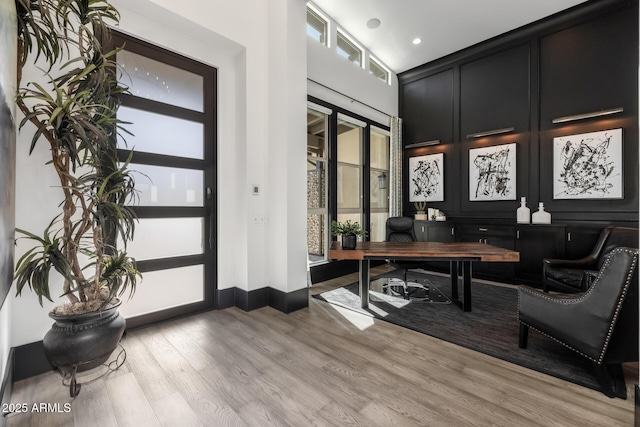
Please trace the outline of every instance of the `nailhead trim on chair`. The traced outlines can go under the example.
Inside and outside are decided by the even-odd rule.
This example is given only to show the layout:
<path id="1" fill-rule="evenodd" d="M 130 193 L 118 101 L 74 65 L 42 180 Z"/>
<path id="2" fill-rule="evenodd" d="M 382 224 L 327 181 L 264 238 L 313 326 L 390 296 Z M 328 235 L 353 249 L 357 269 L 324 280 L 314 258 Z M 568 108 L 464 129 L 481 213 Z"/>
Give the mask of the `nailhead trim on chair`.
<path id="1" fill-rule="evenodd" d="M 609 326 L 609 329 L 599 357 L 597 360 L 577 350 L 564 342 L 553 337 L 520 320 L 520 293 L 518 293 L 518 303 L 517 307 L 518 315 L 518 320 L 522 323 L 531 328 L 556 341 L 579 354 L 601 365 L 604 358 L 605 353 L 607 349 L 624 300 L 628 291 L 638 259 L 638 251 L 621 248 L 615 248 L 607 257 L 597 277 L 590 288 L 581 296 L 575 299 L 565 300 L 559 299 L 533 292 L 526 288 L 519 287 L 520 290 L 555 303 L 565 305 L 576 304 L 586 298 L 599 283 L 602 276 L 602 271 L 609 266 L 613 254 L 617 252 L 626 252 L 633 255 L 633 260 L 628 273 L 623 290 L 617 303 L 613 318 Z"/>

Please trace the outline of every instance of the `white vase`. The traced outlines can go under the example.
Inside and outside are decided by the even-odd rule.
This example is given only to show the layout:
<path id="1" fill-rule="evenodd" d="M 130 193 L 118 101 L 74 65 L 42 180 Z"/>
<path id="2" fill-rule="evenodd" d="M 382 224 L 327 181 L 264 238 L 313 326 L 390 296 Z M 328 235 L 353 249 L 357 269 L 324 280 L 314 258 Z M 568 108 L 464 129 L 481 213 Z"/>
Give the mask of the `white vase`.
<path id="1" fill-rule="evenodd" d="M 533 213 L 532 218 L 532 223 L 537 224 L 550 224 L 551 222 L 551 215 L 550 213 L 545 211 L 543 202 L 539 202 L 539 208 L 537 212 Z"/>
<path id="2" fill-rule="evenodd" d="M 526 205 L 526 197 L 521 197 L 521 204 L 520 206 L 517 210 L 517 223 L 526 224 L 530 223 L 530 210 Z"/>

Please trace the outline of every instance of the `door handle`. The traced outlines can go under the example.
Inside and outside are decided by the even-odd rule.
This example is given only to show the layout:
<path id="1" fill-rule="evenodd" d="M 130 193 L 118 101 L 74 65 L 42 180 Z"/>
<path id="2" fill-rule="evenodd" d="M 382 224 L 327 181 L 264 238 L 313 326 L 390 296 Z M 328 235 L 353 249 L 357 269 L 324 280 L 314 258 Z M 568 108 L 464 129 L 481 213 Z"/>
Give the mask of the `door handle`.
<path id="1" fill-rule="evenodd" d="M 213 233 L 214 222 L 214 218 L 213 209 L 209 208 L 208 218 L 209 222 L 208 245 L 210 250 L 214 249 L 213 248 L 214 232 Z M 206 200 L 212 200 L 213 196 L 213 192 L 211 187 L 206 187 Z"/>
<path id="2" fill-rule="evenodd" d="M 214 225 L 214 220 L 213 209 L 211 209 L 210 208 L 208 217 L 209 223 L 208 244 L 210 250 L 214 249 L 213 248 L 214 240 L 214 233 L 213 229 Z"/>

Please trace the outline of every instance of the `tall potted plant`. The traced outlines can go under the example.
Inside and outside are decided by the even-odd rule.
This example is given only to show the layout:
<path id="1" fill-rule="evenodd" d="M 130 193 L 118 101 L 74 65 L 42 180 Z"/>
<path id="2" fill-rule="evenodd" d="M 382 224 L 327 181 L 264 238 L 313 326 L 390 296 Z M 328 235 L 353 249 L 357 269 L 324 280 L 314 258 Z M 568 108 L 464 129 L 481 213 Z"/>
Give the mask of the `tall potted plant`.
<path id="1" fill-rule="evenodd" d="M 127 90 L 118 84 L 114 59 L 116 51 L 104 53 L 102 44 L 109 36 L 107 22 L 118 23 L 119 13 L 107 0 L 15 0 L 18 18 L 18 83 L 17 106 L 24 116 L 19 129 L 31 124 L 36 128 L 29 149 L 30 155 L 38 144 L 47 144 L 52 159 L 44 166 L 55 169 L 63 198 L 60 211 L 54 214 L 49 226 L 41 233 L 17 229 L 18 233 L 35 244 L 17 261 L 15 277 L 18 296 L 27 286 L 36 293 L 42 306 L 43 298 L 52 300 L 48 277 L 54 271 L 64 278 L 62 293 L 69 300 L 68 304 L 56 307 L 50 314 L 57 322 L 44 338 L 45 352 L 54 366 L 74 371 L 92 368 L 104 362 L 116 347 L 124 330 L 124 319 L 117 313 L 118 299 L 128 289 L 131 297 L 140 276 L 134 261 L 126 252 L 127 244 L 133 237 L 137 217 L 131 207 L 137 197 L 128 161 L 120 162 L 116 147 L 116 139 L 121 124 L 116 115 L 119 104 L 119 96 Z M 39 59 L 45 61 L 43 76 L 49 83 L 21 82 L 23 66 Z M 109 335 L 79 336 L 86 331 L 92 334 L 103 327 L 112 330 Z M 92 326 L 78 326 L 88 320 Z M 57 77 L 52 70 L 59 70 Z"/>

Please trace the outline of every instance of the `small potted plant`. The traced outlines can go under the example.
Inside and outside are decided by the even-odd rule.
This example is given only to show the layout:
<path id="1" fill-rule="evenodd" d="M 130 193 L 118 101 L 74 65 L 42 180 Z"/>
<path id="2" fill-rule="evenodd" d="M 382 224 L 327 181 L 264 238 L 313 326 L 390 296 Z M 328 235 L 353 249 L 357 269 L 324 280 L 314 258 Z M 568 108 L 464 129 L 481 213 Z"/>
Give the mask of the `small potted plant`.
<path id="1" fill-rule="evenodd" d="M 426 202 L 414 202 L 414 206 L 416 209 L 416 213 L 414 217 L 417 220 L 427 220 L 429 219 L 426 213 L 425 212 L 426 206 Z"/>
<path id="2" fill-rule="evenodd" d="M 342 249 L 350 249 L 352 250 L 356 248 L 356 244 L 357 236 L 362 236 L 366 235 L 366 233 L 358 222 L 351 222 L 349 219 L 342 223 L 334 220 L 331 225 L 331 233 L 334 237 L 340 235 L 342 240 L 341 247 L 342 245 Z"/>

